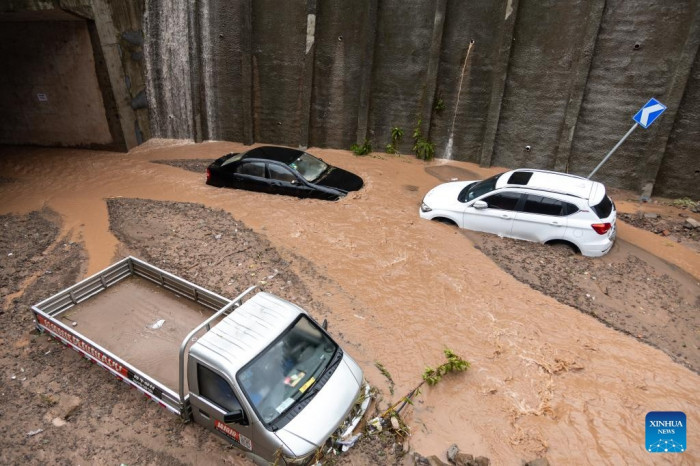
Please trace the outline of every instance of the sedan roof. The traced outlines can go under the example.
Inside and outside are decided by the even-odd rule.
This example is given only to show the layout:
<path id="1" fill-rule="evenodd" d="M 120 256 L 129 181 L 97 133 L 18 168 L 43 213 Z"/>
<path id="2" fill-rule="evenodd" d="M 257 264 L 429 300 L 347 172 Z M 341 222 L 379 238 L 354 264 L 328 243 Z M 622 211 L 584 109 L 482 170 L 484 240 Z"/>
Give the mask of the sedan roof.
<path id="1" fill-rule="evenodd" d="M 271 146 L 261 146 L 247 151 L 243 158 L 254 158 L 278 161 L 287 164 L 289 164 L 298 158 L 304 153 L 301 150 L 283 147 Z"/>

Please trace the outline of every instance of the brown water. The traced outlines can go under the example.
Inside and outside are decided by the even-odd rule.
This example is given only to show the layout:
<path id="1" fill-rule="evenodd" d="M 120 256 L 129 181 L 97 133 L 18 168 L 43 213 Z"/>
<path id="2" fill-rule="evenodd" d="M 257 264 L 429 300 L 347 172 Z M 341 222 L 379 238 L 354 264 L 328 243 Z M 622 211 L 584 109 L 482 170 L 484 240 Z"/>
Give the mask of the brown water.
<path id="1" fill-rule="evenodd" d="M 372 383 L 386 388 L 386 383 L 373 364 L 379 360 L 393 376 L 398 396 L 416 386 L 426 365 L 443 363 L 442 349 L 449 348 L 473 363 L 469 373 L 445 379 L 434 388 L 426 388 L 407 414 L 413 430 L 412 446 L 424 455 L 442 453 L 453 442 L 463 450 L 492 458 L 492 464 L 516 464 L 544 453 L 553 464 L 700 464 L 699 376 L 672 361 L 665 354 L 618 332 L 515 281 L 476 249 L 468 239 L 450 227 L 421 220 L 417 215 L 421 197 L 439 180 L 426 172 L 426 164 L 406 157 L 357 158 L 344 151 L 311 149 L 329 162 L 360 174 L 367 184 L 363 190 L 337 203 L 289 198 L 205 186 L 204 176 L 148 161 L 167 159 L 212 158 L 243 147 L 232 143 L 180 144 L 152 141 L 128 154 L 50 149 L 0 149 L 0 176 L 17 180 L 0 184 L 0 213 L 32 211 L 47 206 L 59 212 L 76 238 L 84 239 L 90 259 L 88 274 L 110 265 L 118 241 L 109 233 L 105 198 L 118 196 L 193 202 L 224 209 L 270 239 L 274 245 L 304 256 L 354 298 L 358 309 L 340 306 L 333 314 L 344 317 L 330 324 L 348 340 L 362 344 L 351 351 Z M 644 418 L 648 410 L 681 410 L 688 416 L 688 452 L 680 455 L 647 454 L 644 449 Z M 620 227 L 618 235 L 649 250 L 662 249 L 665 258 L 700 278 L 697 255 L 680 246 L 664 249 L 657 239 Z M 484 176 L 498 171 L 452 161 L 448 166 Z M 430 164 L 432 172 L 446 165 Z"/>

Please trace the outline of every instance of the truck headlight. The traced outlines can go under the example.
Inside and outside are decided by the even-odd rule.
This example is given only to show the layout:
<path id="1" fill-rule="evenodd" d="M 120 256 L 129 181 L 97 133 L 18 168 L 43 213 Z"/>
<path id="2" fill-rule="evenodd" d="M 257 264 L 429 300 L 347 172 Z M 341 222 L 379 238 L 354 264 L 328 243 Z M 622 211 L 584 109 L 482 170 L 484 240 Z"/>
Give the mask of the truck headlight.
<path id="1" fill-rule="evenodd" d="M 424 202 L 423 201 L 420 208 L 422 212 L 430 212 L 432 209 Z"/>

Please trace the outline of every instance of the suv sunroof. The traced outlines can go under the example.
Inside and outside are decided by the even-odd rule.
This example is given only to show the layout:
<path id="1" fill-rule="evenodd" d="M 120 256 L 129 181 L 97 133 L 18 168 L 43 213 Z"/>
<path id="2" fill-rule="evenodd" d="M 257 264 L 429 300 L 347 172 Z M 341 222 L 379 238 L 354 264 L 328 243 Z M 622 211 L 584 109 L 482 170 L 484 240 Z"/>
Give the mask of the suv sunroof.
<path id="1" fill-rule="evenodd" d="M 533 173 L 528 171 L 517 171 L 512 174 L 509 178 L 507 184 L 527 185 L 532 176 Z"/>

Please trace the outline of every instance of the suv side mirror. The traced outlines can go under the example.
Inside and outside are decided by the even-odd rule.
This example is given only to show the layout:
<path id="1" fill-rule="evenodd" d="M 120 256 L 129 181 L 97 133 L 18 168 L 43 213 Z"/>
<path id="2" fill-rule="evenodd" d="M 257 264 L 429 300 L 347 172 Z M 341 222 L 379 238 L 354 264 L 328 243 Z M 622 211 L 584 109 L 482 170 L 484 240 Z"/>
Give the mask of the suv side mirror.
<path id="1" fill-rule="evenodd" d="M 238 409 L 224 414 L 223 419 L 224 423 L 228 424 L 233 423 L 244 425 L 247 425 L 248 423 L 242 410 Z"/>
<path id="2" fill-rule="evenodd" d="M 478 210 L 484 209 L 488 207 L 488 205 L 485 201 L 479 200 L 474 202 L 473 207 L 476 209 L 480 209 Z"/>

